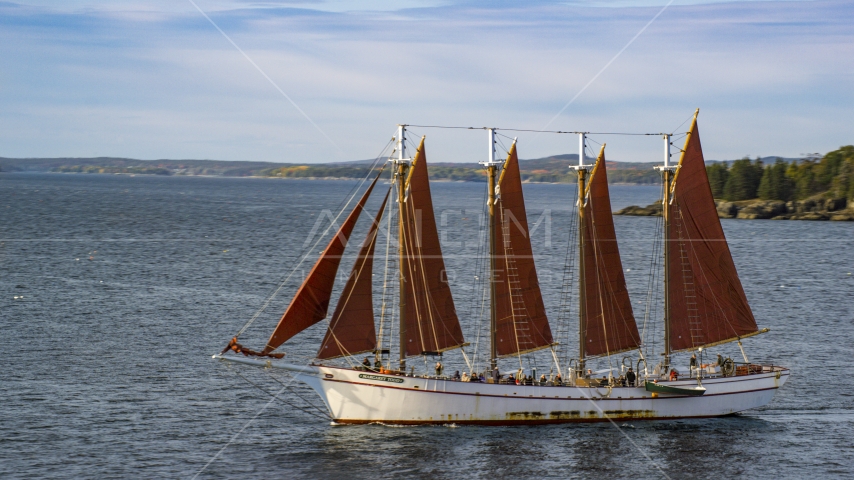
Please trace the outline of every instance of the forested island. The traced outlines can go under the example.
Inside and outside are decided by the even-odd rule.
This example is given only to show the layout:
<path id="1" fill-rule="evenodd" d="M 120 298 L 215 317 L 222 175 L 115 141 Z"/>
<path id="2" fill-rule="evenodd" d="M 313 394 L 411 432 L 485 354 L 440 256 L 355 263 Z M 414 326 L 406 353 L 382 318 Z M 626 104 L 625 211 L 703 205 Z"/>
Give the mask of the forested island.
<path id="1" fill-rule="evenodd" d="M 718 215 L 722 218 L 820 220 L 854 221 L 854 150 L 854 146 L 844 146 L 821 157 L 812 157 L 794 161 L 777 160 L 772 163 L 746 158 L 729 163 L 722 162 L 707 164 L 706 169 L 716 203 Z M 657 203 L 645 207 L 631 206 L 614 213 L 620 215 L 661 216 L 661 205 Z"/>

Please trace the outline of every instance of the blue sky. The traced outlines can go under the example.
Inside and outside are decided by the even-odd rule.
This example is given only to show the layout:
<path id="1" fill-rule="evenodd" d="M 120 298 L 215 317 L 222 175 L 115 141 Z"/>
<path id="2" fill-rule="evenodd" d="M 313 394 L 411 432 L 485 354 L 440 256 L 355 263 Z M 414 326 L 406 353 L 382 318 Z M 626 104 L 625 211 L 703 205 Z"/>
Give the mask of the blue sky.
<path id="1" fill-rule="evenodd" d="M 38 1 L 0 4 L 0 157 L 104 156 L 317 162 L 372 158 L 378 154 L 400 123 L 571 130 L 606 132 L 672 132 L 699 107 L 704 150 L 709 159 L 824 152 L 854 141 L 854 4 L 848 2 L 674 2 L 553 121 L 549 122 L 668 2 L 589 1 L 575 2 L 285 1 L 193 0 L 305 114 L 296 109 L 189 1 Z M 413 128 L 412 135 L 427 134 L 428 156 L 432 161 L 479 161 L 485 157 L 485 133 Z M 607 158 L 628 161 L 660 161 L 662 146 L 659 138 L 592 135 L 594 142 L 608 142 Z M 521 158 L 576 152 L 577 139 L 567 135 L 502 132 L 518 138 Z"/>

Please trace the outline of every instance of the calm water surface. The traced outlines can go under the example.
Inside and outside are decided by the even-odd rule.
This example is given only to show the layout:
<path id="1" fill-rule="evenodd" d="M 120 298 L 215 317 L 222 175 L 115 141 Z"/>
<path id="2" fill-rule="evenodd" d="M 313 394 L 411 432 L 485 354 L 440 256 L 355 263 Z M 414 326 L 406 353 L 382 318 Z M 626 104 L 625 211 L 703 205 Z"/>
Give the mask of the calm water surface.
<path id="1" fill-rule="evenodd" d="M 743 342 L 751 360 L 791 366 L 792 378 L 767 407 L 726 418 L 659 422 L 509 428 L 337 426 L 309 414 L 319 401 L 302 385 L 281 395 L 288 403 L 273 400 L 246 380 L 270 392 L 282 389 L 266 372 L 224 365 L 210 359 L 255 311 L 296 263 L 313 229 L 321 232 L 355 182 L 44 174 L 0 174 L 0 317 L 3 358 L 0 452 L 0 478 L 192 478 L 209 463 L 198 478 L 361 478 L 387 476 L 430 478 L 568 478 L 711 478 L 850 477 L 854 472 L 854 389 L 854 223 L 724 220 L 724 225 L 741 278 L 759 324 L 772 332 Z M 438 183 L 432 186 L 451 282 L 467 341 L 476 342 L 481 324 L 476 280 L 483 184 Z M 565 185 L 525 185 L 538 269 L 552 326 L 574 355 L 573 322 L 558 320 L 574 187 Z M 656 219 L 617 217 L 616 228 L 637 319 L 642 324 Z M 261 346 L 298 285 L 292 280 L 242 339 L 246 345 Z M 650 203 L 658 197 L 658 187 L 614 186 L 612 207 Z M 294 362 L 311 357 L 324 333 L 318 324 L 284 347 Z M 740 359 L 737 347 L 727 346 L 712 350 Z M 448 354 L 448 368 L 462 368 L 458 354 Z M 381 295 L 382 262 L 377 261 L 377 294 Z M 534 358 L 543 372 L 549 360 Z M 361 241 L 363 222 L 354 235 Z"/>

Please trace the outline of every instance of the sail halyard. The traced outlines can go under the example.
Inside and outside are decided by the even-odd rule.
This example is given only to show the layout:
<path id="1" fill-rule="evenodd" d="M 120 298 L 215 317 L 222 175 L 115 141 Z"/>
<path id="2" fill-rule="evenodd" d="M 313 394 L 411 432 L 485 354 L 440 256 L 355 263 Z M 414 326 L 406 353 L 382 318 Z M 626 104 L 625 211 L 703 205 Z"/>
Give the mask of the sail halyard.
<path id="1" fill-rule="evenodd" d="M 497 209 L 495 225 L 490 233 L 496 240 L 494 263 L 491 279 L 495 284 L 495 294 L 492 307 L 495 311 L 495 323 L 496 353 L 498 357 L 512 356 L 544 349 L 555 345 L 544 307 L 531 246 L 515 141 L 510 148 L 498 181 L 496 205 Z"/>
<path id="2" fill-rule="evenodd" d="M 641 342 L 626 285 L 615 232 L 611 207 L 603 145 L 596 162 L 586 180 L 583 205 L 579 210 L 582 214 L 582 261 L 586 267 L 581 279 L 586 287 L 583 300 L 584 305 L 582 322 L 584 326 L 584 358 L 615 354 L 637 349 Z"/>
<path id="3" fill-rule="evenodd" d="M 402 356 L 416 356 L 432 353 L 439 353 L 466 345 L 458 319 L 451 291 L 449 287 L 436 224 L 429 181 L 423 136 L 409 169 L 401 212 L 403 254 L 401 258 L 402 282 L 401 298 L 405 305 L 405 316 L 401 319 L 402 348 Z"/>
<path id="4" fill-rule="evenodd" d="M 373 257 L 380 223 L 392 189 L 389 189 L 368 232 L 340 297 L 317 355 L 317 359 L 329 359 L 375 351 L 378 347 L 375 329 L 372 288 Z"/>
<path id="5" fill-rule="evenodd" d="M 695 113 L 670 190 L 670 224 L 666 232 L 665 243 L 669 244 L 665 275 L 667 279 L 669 330 L 667 345 L 668 353 L 724 343 L 760 333 L 737 273 L 718 215 L 706 172 Z"/>
<path id="6" fill-rule="evenodd" d="M 270 337 L 261 353 L 266 354 L 281 346 L 287 340 L 326 317 L 334 283 L 342 255 L 358 218 L 382 173 L 383 167 L 336 233 L 322 253 L 301 285 Z"/>

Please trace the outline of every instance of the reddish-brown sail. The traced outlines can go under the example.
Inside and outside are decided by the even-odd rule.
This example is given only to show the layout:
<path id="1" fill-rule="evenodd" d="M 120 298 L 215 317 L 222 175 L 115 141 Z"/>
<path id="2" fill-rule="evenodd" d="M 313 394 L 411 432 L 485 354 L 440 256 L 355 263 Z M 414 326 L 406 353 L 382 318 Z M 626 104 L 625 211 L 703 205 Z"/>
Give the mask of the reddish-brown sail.
<path id="1" fill-rule="evenodd" d="M 405 251 L 402 266 L 404 285 L 402 294 L 405 305 L 405 339 L 407 356 L 421 355 L 426 352 L 440 352 L 462 346 L 464 339 L 449 286 L 436 225 L 429 181 L 423 137 L 411 165 L 407 183 L 407 194 L 402 212 Z"/>
<path id="2" fill-rule="evenodd" d="M 585 194 L 582 219 L 585 225 L 583 242 L 585 295 L 585 315 L 583 319 L 585 336 L 585 357 L 615 354 L 637 348 L 640 344 L 640 337 L 633 314 L 621 262 L 614 226 L 609 193 L 603 145 L 595 165 L 588 178 Z"/>
<path id="3" fill-rule="evenodd" d="M 670 347 L 674 352 L 732 340 L 757 332 L 758 328 L 737 273 L 717 212 L 706 171 L 695 117 L 687 138 L 672 187 L 671 221 L 667 240 L 669 244 Z"/>
<path id="4" fill-rule="evenodd" d="M 389 196 L 389 191 L 384 199 L 364 241 L 346 284 L 340 297 L 326 333 L 317 355 L 317 359 L 327 359 L 373 351 L 376 349 L 376 338 L 373 307 L 372 284 L 373 259 L 379 225 Z"/>
<path id="5" fill-rule="evenodd" d="M 367 190 L 324 250 L 298 290 L 268 341 L 262 353 L 268 353 L 282 345 L 287 340 L 326 317 L 335 278 L 342 255 L 354 226 L 366 202 L 379 178 L 379 173 Z"/>
<path id="6" fill-rule="evenodd" d="M 511 147 L 497 185 L 498 195 L 496 202 L 495 240 L 496 250 L 493 277 L 495 283 L 496 351 L 499 356 L 508 356 L 537 350 L 551 346 L 554 342 L 546 314 L 540 289 L 529 236 L 528 224 L 524 201 L 515 142 Z"/>

